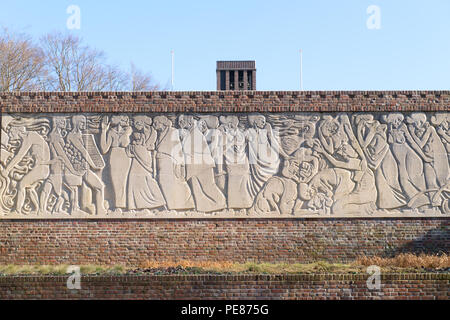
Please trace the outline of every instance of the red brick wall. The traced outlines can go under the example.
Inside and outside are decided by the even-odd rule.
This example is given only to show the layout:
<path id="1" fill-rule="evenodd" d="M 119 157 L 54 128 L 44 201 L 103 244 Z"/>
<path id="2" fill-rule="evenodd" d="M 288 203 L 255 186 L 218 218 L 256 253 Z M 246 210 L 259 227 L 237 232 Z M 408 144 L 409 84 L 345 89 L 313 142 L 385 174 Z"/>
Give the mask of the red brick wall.
<path id="1" fill-rule="evenodd" d="M 148 112 L 257 112 L 324 111 L 448 111 L 450 104 L 450 91 L 306 91 L 302 92 L 288 91 L 214 91 L 210 92 L 85 92 L 63 93 L 48 92 L 30 93 L 0 93 L 0 112 Z"/>
<path id="2" fill-rule="evenodd" d="M 147 260 L 171 261 L 175 260 L 220 261 L 307 262 L 318 260 L 339 261 L 350 261 L 360 255 L 390 255 L 401 252 L 450 252 L 449 218 L 357 219 L 338 219 L 257 219 L 127 220 L 12 220 L 0 221 L 0 264 L 119 264 L 136 266 Z"/>
<path id="3" fill-rule="evenodd" d="M 449 252 L 449 218 L 430 219 L 409 218 L 395 219 L 285 219 L 167 220 L 72 220 L 0 221 L 0 263 L 66 263 L 73 264 L 90 263 L 103 264 L 107 263 L 135 265 L 149 259 L 167 260 L 180 259 L 202 260 L 265 261 L 305 262 L 315 260 L 348 261 L 361 254 L 372 255 L 388 255 L 405 251 Z M 309 92 L 265 91 L 215 92 L 149 92 L 133 93 L 127 92 L 41 93 L 0 93 L 0 112 L 218 112 L 247 112 L 264 111 L 268 112 L 311 111 L 449 111 L 450 91 L 337 91 Z"/>
<path id="4" fill-rule="evenodd" d="M 381 275 L 381 290 L 368 290 L 366 282 L 368 274 L 354 275 L 355 274 L 335 275 L 281 275 L 277 276 L 253 275 L 230 276 L 226 275 L 202 275 L 144 276 L 83 276 L 80 281 L 81 290 L 67 290 L 67 276 L 40 276 L 36 277 L 28 276 L 13 277 L 7 276 L 0 276 L 0 299 L 202 299 L 310 299 L 432 299 L 449 300 L 450 278 L 448 274 L 393 274 Z"/>

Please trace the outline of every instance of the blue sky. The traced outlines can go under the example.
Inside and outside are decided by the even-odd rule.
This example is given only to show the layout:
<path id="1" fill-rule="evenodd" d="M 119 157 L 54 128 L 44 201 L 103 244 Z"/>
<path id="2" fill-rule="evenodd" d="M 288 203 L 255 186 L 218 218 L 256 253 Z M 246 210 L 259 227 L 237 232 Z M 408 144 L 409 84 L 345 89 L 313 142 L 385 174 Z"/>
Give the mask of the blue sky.
<path id="1" fill-rule="evenodd" d="M 299 49 L 303 48 L 303 68 L 304 90 L 391 90 L 450 89 L 450 0 L 413 1 L 399 0 L 284 1 L 247 0 L 197 1 L 114 1 L 48 0 L 44 1 L 0 0 L 0 26 L 5 26 L 15 31 L 25 32 L 37 37 L 55 30 L 71 32 L 81 36 L 88 45 L 105 51 L 110 62 L 127 68 L 132 60 L 140 69 L 151 72 L 155 79 L 164 86 L 170 81 L 171 69 L 170 49 L 175 50 L 175 90 L 216 90 L 215 60 L 257 60 L 257 90 L 298 90 L 300 86 L 299 65 Z M 67 7 L 73 4 L 81 8 L 81 30 L 66 29 Z M 371 5 L 377 5 L 381 11 L 381 29 L 371 30 L 365 25 L 369 15 L 365 10 Z"/>

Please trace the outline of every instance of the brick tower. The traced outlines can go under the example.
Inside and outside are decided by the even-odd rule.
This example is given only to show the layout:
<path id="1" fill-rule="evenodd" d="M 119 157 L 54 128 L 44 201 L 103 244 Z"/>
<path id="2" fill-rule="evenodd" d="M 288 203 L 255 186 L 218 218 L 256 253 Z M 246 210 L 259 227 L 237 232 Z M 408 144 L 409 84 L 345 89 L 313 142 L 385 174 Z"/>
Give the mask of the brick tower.
<path id="1" fill-rule="evenodd" d="M 217 77 L 217 90 L 231 90 L 235 91 L 240 90 L 256 90 L 256 74 L 255 61 L 217 61 L 217 67 L 216 71 Z"/>

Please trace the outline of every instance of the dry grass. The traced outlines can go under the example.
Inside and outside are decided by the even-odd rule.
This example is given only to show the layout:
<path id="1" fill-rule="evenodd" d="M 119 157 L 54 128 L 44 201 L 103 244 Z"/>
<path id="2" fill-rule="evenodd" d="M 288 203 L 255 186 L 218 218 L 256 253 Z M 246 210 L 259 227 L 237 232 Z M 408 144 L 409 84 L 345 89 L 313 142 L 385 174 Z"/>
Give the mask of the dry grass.
<path id="1" fill-rule="evenodd" d="M 420 272 L 425 270 L 445 270 L 450 268 L 450 258 L 447 254 L 439 255 L 425 255 L 401 254 L 392 258 L 384 258 L 375 256 L 369 257 L 363 256 L 348 264 L 332 263 L 321 261 L 307 264 L 299 263 L 256 263 L 252 262 L 242 263 L 236 263 L 228 261 L 217 262 L 213 261 L 192 261 L 188 260 L 172 261 L 146 261 L 138 267 L 140 273 L 144 269 L 164 270 L 170 268 L 182 267 L 184 273 L 211 273 L 262 274 L 336 273 L 366 273 L 366 267 L 372 265 L 376 265 L 380 267 L 383 272 Z M 67 273 L 68 265 L 0 265 L 0 274 L 14 275 L 31 274 L 51 274 L 62 275 Z M 124 274 L 138 268 L 120 266 L 80 265 L 81 274 Z"/>
<path id="2" fill-rule="evenodd" d="M 156 268 L 154 269 L 177 267 L 198 269 L 207 272 L 216 272 L 221 273 L 225 272 L 232 273 L 263 273 L 267 274 L 294 273 L 320 273 L 329 272 L 333 273 L 342 272 L 357 272 L 358 269 L 348 264 L 344 264 L 323 262 L 322 261 L 308 264 L 268 263 L 256 263 L 252 262 L 242 263 L 235 263 L 228 261 L 217 262 L 207 261 L 197 261 L 182 260 L 178 261 L 147 261 L 140 265 L 141 268 Z"/>
<path id="3" fill-rule="evenodd" d="M 422 268 L 429 269 L 445 269 L 450 268 L 450 258 L 447 254 L 439 255 L 425 255 L 427 254 L 416 255 L 408 253 L 409 254 L 400 254 L 392 258 L 384 258 L 375 256 L 371 257 L 365 257 L 365 256 L 358 258 L 355 262 L 356 265 L 366 266 L 375 265 L 382 267 L 409 268 L 413 268 L 418 269 Z"/>
<path id="4" fill-rule="evenodd" d="M 13 275 L 20 275 L 24 274 L 33 275 L 47 274 L 62 275 L 67 274 L 67 272 L 69 265 L 0 265 L 0 274 Z M 106 274 L 111 273 L 115 274 L 120 273 L 124 273 L 128 270 L 122 266 L 109 266 L 87 265 L 80 265 L 80 270 L 81 274 Z"/>
<path id="5" fill-rule="evenodd" d="M 235 272 L 242 273 L 253 273 L 276 274 L 287 274 L 310 273 L 356 273 L 360 271 L 360 268 L 353 266 L 349 264 L 333 263 L 324 262 L 323 260 L 318 262 L 303 264 L 299 263 L 295 264 L 283 264 L 261 263 L 256 263 L 234 264 Z"/>
<path id="6" fill-rule="evenodd" d="M 231 270 L 235 264 L 233 262 L 223 261 L 225 262 L 205 261 L 192 261 L 188 260 L 172 261 L 149 261 L 147 260 L 138 267 L 143 268 L 148 268 L 155 269 L 164 268 L 168 268 L 180 266 L 184 268 L 198 268 L 206 270 Z"/>
<path id="7" fill-rule="evenodd" d="M 175 267 L 192 268 L 207 272 L 255 273 L 280 274 L 311 273 L 357 273 L 366 272 L 366 267 L 372 265 L 376 265 L 382 268 L 383 272 L 411 272 L 429 269 L 440 270 L 450 268 L 450 258 L 447 254 L 439 255 L 427 255 L 401 254 L 392 258 L 384 258 L 376 256 L 369 257 L 363 256 L 348 264 L 336 263 L 332 263 L 321 261 L 307 264 L 301 263 L 256 263 L 252 262 L 242 263 L 235 263 L 228 261 L 217 262 L 209 261 L 192 261 L 188 260 L 172 261 L 147 261 L 140 265 L 141 268 L 154 268 L 154 269 Z"/>

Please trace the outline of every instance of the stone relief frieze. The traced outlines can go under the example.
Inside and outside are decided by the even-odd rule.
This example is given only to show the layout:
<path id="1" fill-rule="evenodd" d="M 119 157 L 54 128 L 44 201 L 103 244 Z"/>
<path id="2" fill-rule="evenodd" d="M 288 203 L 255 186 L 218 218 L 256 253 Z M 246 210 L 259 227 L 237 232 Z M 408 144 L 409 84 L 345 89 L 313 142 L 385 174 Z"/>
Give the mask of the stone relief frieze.
<path id="1" fill-rule="evenodd" d="M 355 113 L 177 114 L 62 114 L 1 114 L 0 186 L 0 218 L 95 218 L 272 217 L 324 217 L 435 216 L 450 215 L 449 201 L 450 195 L 450 115 L 446 113 Z"/>

